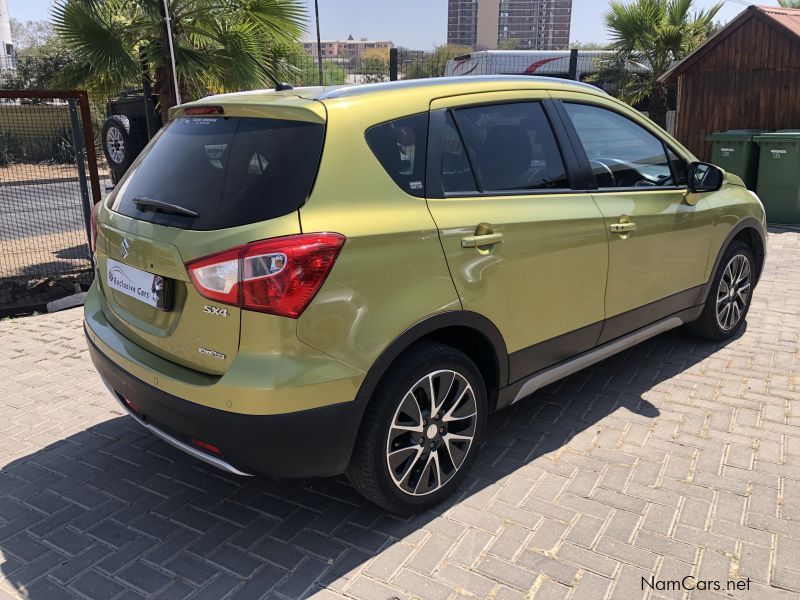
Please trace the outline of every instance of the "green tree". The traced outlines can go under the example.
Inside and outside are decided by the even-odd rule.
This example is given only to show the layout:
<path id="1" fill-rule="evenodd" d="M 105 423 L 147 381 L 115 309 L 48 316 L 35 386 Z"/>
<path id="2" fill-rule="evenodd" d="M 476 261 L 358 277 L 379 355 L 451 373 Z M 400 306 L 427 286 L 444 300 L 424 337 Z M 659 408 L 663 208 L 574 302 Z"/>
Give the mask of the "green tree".
<path id="1" fill-rule="evenodd" d="M 779 5 L 784 8 L 791 8 L 800 9 L 800 0 L 778 0 Z"/>
<path id="2" fill-rule="evenodd" d="M 52 26 L 48 21 L 40 20 L 34 20 L 22 21 L 12 18 L 10 22 L 11 33 L 14 46 L 17 51 L 33 47 L 37 47 L 46 44 L 53 36 Z"/>
<path id="3" fill-rule="evenodd" d="M 499 42 L 498 46 L 498 50 L 517 50 L 519 47 L 519 40 L 515 38 L 509 38 Z"/>
<path id="4" fill-rule="evenodd" d="M 432 53 L 417 58 L 413 58 L 406 64 L 401 64 L 404 79 L 413 79 L 433 77 L 440 77 L 444 75 L 446 67 L 448 61 L 456 57 L 471 53 L 472 49 L 468 46 L 446 45 L 442 45 L 436 47 Z M 401 63 L 403 62 L 401 54 Z"/>
<path id="5" fill-rule="evenodd" d="M 570 49 L 574 49 L 592 51 L 607 50 L 609 45 L 598 42 L 582 42 L 577 40 L 570 43 L 569 46 Z"/>
<path id="6" fill-rule="evenodd" d="M 694 10 L 694 0 L 635 0 L 629 3 L 612 0 L 604 17 L 612 42 L 609 49 L 616 51 L 616 56 L 607 62 L 599 77 L 613 82 L 620 97 L 630 104 L 637 104 L 648 98 L 648 111 L 650 118 L 663 127 L 666 123 L 667 95 L 666 86 L 658 80 L 677 62 L 681 60 L 703 43 L 707 37 L 715 16 L 723 4 L 717 4 L 705 10 Z M 628 67 L 636 62 L 650 67 L 647 73 L 634 73 Z"/>
<path id="7" fill-rule="evenodd" d="M 17 66 L 16 70 L 3 71 L 0 77 L 0 86 L 9 89 L 41 89 L 52 88 L 63 72 L 78 68 L 79 63 L 74 54 L 57 36 L 53 36 L 41 45 L 27 47 L 17 52 Z"/>
<path id="8" fill-rule="evenodd" d="M 244 90 L 272 85 L 270 77 L 287 79 L 294 72 L 287 55 L 276 51 L 295 44 L 305 27 L 305 8 L 301 0 L 169 0 L 177 72 L 182 101 L 196 98 L 211 92 Z M 61 78 L 62 85 L 83 87 L 95 92 L 111 94 L 127 87 L 140 87 L 143 73 L 152 79 L 163 118 L 176 102 L 168 45 L 167 25 L 162 15 L 162 0 L 56 0 L 52 12 L 54 29 L 75 54 L 79 63 L 77 68 L 65 70 Z"/>

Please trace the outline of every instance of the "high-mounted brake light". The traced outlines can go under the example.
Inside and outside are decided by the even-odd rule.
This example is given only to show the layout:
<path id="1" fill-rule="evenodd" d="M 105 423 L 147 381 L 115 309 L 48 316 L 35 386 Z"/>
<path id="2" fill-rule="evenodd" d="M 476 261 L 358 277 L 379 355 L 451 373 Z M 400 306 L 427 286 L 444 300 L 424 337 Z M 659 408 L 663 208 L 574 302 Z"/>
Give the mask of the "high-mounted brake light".
<path id="1" fill-rule="evenodd" d="M 184 109 L 184 114 L 189 116 L 206 115 L 220 115 L 224 114 L 224 110 L 222 106 L 198 106 L 194 107 L 188 107 Z"/>
<path id="2" fill-rule="evenodd" d="M 197 291 L 206 298 L 245 309 L 269 313 L 294 318 L 299 317 L 319 290 L 330 271 L 346 238 L 339 233 L 313 233 L 274 238 L 252 243 L 188 262 L 187 270 Z"/>
<path id="3" fill-rule="evenodd" d="M 100 206 L 100 201 L 99 203 L 94 204 L 90 212 L 90 219 L 91 241 L 91 251 L 93 254 L 96 250 L 96 246 L 98 231 L 97 218 Z"/>

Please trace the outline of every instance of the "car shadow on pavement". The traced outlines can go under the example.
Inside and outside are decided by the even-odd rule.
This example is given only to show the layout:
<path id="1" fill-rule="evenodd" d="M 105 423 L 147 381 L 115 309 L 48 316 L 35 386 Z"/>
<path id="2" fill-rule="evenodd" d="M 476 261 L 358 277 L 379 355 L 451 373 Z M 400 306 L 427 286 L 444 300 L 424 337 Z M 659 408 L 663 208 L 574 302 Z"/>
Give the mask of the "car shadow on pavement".
<path id="1" fill-rule="evenodd" d="M 571 478 L 577 469 L 592 469 L 598 458 L 617 452 L 616 462 L 635 461 L 636 453 L 626 454 L 626 447 L 641 446 L 642 436 L 657 417 L 676 376 L 712 355 L 720 346 L 699 341 L 682 332 L 673 330 L 548 387 L 490 418 L 487 439 L 464 485 L 450 500 L 434 509 L 408 518 L 390 515 L 363 500 L 343 478 L 277 482 L 266 478 L 240 478 L 217 471 L 161 442 L 128 417 L 117 417 L 83 430 L 13 462 L 0 470 L 0 573 L 14 591 L 31 599 L 68 598 L 72 593 L 98 599 L 123 594 L 180 598 L 199 591 L 207 598 L 221 598 L 235 590 L 235 597 L 306 597 L 324 587 L 341 591 L 371 557 L 382 554 L 366 571 L 376 579 L 387 578 L 431 532 L 455 542 L 471 527 L 492 530 L 491 523 L 509 518 L 531 527 L 549 504 L 546 494 L 531 504 L 524 495 L 551 473 L 561 486 L 550 499 L 564 489 L 585 497 Z M 392 597 L 391 588 L 383 588 L 380 597 Z"/>

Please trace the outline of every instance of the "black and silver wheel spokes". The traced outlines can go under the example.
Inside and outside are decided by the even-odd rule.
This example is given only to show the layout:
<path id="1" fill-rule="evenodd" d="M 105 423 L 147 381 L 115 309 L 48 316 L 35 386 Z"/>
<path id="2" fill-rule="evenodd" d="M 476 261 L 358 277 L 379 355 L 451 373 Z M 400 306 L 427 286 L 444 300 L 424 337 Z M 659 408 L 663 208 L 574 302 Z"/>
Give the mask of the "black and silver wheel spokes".
<path id="1" fill-rule="evenodd" d="M 413 495 L 424 495 L 434 492 L 447 483 L 464 463 L 475 434 L 477 414 L 477 407 L 474 391 L 468 381 L 460 374 L 451 370 L 438 370 L 425 375 L 410 388 L 401 401 L 394 415 L 390 428 L 387 443 L 387 463 L 392 480 L 403 492 Z"/>
<path id="2" fill-rule="evenodd" d="M 746 309 L 751 289 L 751 273 L 750 262 L 744 254 L 737 254 L 729 261 L 724 270 L 718 288 L 716 304 L 716 311 L 718 324 L 724 330 L 730 330 L 739 323 Z"/>

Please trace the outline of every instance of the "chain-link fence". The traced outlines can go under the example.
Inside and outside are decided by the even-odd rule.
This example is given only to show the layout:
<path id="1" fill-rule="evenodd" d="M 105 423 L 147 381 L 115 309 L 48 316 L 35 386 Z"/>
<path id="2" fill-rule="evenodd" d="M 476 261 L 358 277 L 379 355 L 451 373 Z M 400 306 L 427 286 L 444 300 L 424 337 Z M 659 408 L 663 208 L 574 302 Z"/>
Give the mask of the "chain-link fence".
<path id="1" fill-rule="evenodd" d="M 6 312 L 14 308 L 40 304 L 73 291 L 76 284 L 84 286 L 91 280 L 92 263 L 89 247 L 89 215 L 92 203 L 100 198 L 100 188 L 87 95 L 81 92 L 0 91 L 0 311 Z"/>

